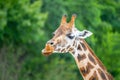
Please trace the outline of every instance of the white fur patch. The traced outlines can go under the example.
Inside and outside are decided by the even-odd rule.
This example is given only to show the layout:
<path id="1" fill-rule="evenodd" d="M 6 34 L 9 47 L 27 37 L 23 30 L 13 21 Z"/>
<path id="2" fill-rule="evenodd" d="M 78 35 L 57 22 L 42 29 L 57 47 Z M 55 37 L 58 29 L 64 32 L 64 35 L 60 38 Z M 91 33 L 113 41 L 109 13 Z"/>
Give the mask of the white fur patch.
<path id="1" fill-rule="evenodd" d="M 85 38 L 86 38 L 92 35 L 93 33 L 87 30 L 82 30 L 84 31 L 79 32 L 79 37 L 84 39 Z"/>

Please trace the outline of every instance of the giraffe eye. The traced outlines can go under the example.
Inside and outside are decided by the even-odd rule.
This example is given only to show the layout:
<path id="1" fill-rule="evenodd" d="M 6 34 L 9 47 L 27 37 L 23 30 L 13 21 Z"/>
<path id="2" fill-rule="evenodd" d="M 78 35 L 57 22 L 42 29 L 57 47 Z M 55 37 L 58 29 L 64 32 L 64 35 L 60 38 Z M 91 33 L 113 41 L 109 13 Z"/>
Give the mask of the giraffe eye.
<path id="1" fill-rule="evenodd" d="M 74 37 L 75 36 L 70 33 L 68 34 L 67 35 L 68 38 L 73 39 Z"/>

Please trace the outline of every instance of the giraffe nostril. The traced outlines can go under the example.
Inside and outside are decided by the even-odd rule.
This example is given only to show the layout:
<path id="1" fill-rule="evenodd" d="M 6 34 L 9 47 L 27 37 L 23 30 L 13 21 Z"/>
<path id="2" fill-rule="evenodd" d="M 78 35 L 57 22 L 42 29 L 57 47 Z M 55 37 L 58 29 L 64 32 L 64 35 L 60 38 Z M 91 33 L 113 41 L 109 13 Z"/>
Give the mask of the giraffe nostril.
<path id="1" fill-rule="evenodd" d="M 55 43 L 51 42 L 49 43 L 52 45 Z"/>
<path id="2" fill-rule="evenodd" d="M 47 44 L 53 45 L 55 43 L 52 41 L 48 41 Z"/>
<path id="3" fill-rule="evenodd" d="M 49 43 L 52 45 L 53 45 L 53 42 Z"/>

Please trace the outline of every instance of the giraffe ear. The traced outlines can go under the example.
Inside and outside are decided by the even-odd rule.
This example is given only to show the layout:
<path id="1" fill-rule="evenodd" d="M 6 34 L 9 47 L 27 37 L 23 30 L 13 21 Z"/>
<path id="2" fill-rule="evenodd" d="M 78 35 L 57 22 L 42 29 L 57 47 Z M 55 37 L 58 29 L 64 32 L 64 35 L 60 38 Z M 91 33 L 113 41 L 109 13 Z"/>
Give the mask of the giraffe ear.
<path id="1" fill-rule="evenodd" d="M 84 30 L 79 33 L 79 37 L 84 39 L 85 38 L 86 38 L 92 35 L 93 33 L 87 30 Z"/>

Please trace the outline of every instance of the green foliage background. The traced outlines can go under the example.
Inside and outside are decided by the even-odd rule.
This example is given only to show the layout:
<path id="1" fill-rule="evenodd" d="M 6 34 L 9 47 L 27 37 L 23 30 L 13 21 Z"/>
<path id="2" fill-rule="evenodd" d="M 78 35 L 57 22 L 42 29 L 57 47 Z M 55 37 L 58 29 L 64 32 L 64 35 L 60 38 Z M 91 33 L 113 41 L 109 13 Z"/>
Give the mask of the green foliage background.
<path id="1" fill-rule="evenodd" d="M 77 14 L 76 25 L 77 28 L 81 30 L 85 29 L 89 30 L 93 32 L 93 36 L 87 39 L 88 44 L 90 45 L 95 52 L 98 57 L 100 58 L 107 68 L 109 72 L 113 75 L 115 80 L 120 80 L 120 46 L 120 0 L 74 0 L 76 1 L 70 0 L 0 0 L 0 80 L 62 80 L 82 80 L 82 78 L 80 74 L 73 58 L 70 54 L 54 54 L 48 57 L 46 57 L 41 54 L 41 50 L 43 49 L 46 42 L 48 40 L 52 37 L 52 32 L 59 26 L 61 17 L 63 14 L 67 14 L 69 18 L 68 17 L 68 21 L 69 21 L 72 14 L 75 13 Z"/>

